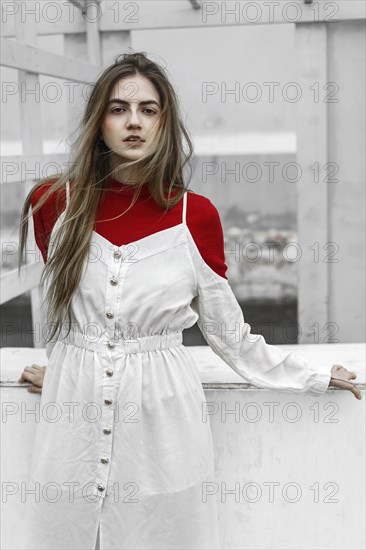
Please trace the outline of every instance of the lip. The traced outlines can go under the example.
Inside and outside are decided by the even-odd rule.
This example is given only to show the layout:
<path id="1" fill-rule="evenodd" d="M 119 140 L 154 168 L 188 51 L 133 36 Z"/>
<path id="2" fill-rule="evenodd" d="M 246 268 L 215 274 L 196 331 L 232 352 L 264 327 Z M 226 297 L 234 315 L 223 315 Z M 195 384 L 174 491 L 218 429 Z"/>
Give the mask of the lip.
<path id="1" fill-rule="evenodd" d="M 144 140 L 138 135 L 130 134 L 127 138 L 123 139 L 123 142 L 130 142 L 129 139 L 129 138 L 133 137 L 134 138 L 138 138 L 138 140 L 136 141 L 142 142 L 146 141 Z"/>

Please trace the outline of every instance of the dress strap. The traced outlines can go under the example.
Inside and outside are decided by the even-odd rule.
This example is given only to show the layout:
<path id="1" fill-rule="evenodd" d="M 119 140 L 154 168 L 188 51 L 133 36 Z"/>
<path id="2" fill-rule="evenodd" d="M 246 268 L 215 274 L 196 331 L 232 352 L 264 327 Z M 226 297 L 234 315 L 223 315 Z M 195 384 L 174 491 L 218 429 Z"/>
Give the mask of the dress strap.
<path id="1" fill-rule="evenodd" d="M 183 197 L 183 203 L 182 218 L 182 222 L 185 226 L 186 224 L 186 219 L 187 201 L 187 191 L 185 191 Z"/>
<path id="2" fill-rule="evenodd" d="M 67 180 L 66 185 L 66 208 L 67 210 L 70 200 L 70 187 L 69 180 Z"/>

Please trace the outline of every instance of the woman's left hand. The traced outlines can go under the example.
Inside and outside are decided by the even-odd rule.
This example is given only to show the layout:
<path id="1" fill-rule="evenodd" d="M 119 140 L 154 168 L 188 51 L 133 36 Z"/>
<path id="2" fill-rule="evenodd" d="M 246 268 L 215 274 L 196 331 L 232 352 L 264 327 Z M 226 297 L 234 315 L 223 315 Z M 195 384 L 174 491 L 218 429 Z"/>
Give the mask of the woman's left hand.
<path id="1" fill-rule="evenodd" d="M 350 390 L 358 400 L 362 399 L 361 391 L 350 381 L 356 379 L 357 375 L 353 371 L 349 371 L 341 365 L 336 364 L 332 366 L 331 373 L 331 378 L 328 387 L 332 386 L 342 389 Z"/>

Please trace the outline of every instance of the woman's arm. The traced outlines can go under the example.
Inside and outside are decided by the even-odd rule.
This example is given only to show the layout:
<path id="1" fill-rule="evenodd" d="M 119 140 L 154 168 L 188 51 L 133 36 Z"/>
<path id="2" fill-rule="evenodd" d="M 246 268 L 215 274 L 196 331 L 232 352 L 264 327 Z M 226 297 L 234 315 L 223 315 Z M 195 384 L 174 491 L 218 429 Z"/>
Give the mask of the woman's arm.
<path id="1" fill-rule="evenodd" d="M 321 395 L 331 386 L 350 390 L 357 399 L 361 399 L 361 393 L 350 381 L 356 379 L 356 374 L 339 365 L 334 365 L 328 370 L 311 363 L 295 351 L 286 351 L 277 346 L 268 344 L 262 335 L 251 334 L 251 326 L 245 321 L 243 312 L 227 280 L 219 275 L 207 265 L 194 242 L 190 239 L 190 248 L 197 279 L 197 296 L 191 301 L 191 307 L 198 314 L 197 324 L 212 350 L 236 372 L 248 382 L 262 388 L 315 395 Z M 213 204 L 212 207 L 213 215 L 217 221 L 218 214 Z M 223 238 L 219 245 L 224 249 Z"/>

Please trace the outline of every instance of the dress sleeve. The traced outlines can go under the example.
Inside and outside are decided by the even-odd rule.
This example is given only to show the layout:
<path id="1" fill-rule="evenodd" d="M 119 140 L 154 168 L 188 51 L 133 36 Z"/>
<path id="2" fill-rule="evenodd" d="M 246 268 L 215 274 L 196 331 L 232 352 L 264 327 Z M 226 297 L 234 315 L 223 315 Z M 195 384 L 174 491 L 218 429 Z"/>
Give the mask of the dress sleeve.
<path id="1" fill-rule="evenodd" d="M 304 357 L 293 351 L 284 351 L 277 346 L 268 344 L 262 335 L 252 334 L 250 325 L 245 321 L 243 312 L 226 278 L 221 277 L 209 267 L 200 254 L 192 238 L 190 238 L 190 248 L 196 276 L 197 286 L 197 294 L 191 302 L 191 306 L 198 316 L 197 323 L 204 337 L 211 349 L 237 373 L 249 383 L 261 388 L 299 393 L 307 393 L 316 396 L 322 394 L 327 390 L 331 376 L 331 372 L 308 362 Z"/>

